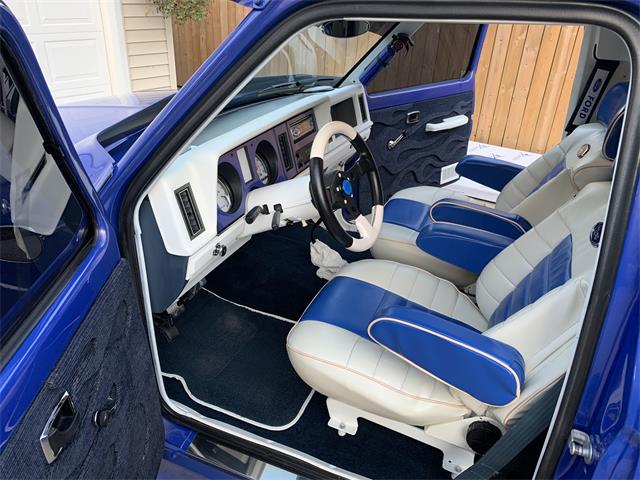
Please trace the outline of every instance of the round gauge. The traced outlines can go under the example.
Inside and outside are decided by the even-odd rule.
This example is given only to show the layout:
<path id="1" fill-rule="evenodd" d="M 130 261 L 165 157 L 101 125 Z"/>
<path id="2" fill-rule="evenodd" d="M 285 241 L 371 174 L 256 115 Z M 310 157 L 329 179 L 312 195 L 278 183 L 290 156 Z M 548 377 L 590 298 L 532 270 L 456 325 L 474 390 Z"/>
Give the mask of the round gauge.
<path id="1" fill-rule="evenodd" d="M 217 185 L 217 205 L 219 210 L 225 213 L 229 213 L 233 205 L 233 194 L 230 188 L 224 180 L 218 178 Z"/>
<path id="2" fill-rule="evenodd" d="M 257 175 L 259 179 L 262 183 L 266 185 L 271 183 L 271 170 L 268 161 L 263 158 L 260 154 L 256 153 L 254 162 Z"/>

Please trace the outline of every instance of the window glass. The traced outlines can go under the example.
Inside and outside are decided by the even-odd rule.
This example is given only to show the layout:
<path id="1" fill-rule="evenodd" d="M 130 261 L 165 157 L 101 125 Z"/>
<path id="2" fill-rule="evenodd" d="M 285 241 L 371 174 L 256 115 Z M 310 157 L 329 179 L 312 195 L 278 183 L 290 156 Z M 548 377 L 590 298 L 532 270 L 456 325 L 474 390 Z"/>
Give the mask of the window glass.
<path id="1" fill-rule="evenodd" d="M 427 23 L 418 29 L 411 37 L 415 45 L 407 51 L 397 52 L 388 66 L 376 74 L 366 87 L 369 94 L 373 93 L 399 89 L 428 84 L 459 79 L 465 76 L 470 66 L 479 25 L 466 24 L 448 24 Z"/>
<path id="2" fill-rule="evenodd" d="M 256 77 L 275 76 L 310 75 L 317 77 L 330 77 L 335 83 L 347 73 L 380 39 L 382 34 L 390 28 L 390 24 L 372 22 L 370 30 L 353 38 L 336 38 L 325 34 L 321 25 L 312 26 L 301 32 L 289 40 L 267 64 L 262 68 Z"/>
<path id="3" fill-rule="evenodd" d="M 79 203 L 71 191 L 53 158 L 45 152 L 42 137 L 25 103 L 21 97 L 3 60 L 0 57 L 0 340 L 3 345 L 8 336 L 17 325 L 19 319 L 37 300 L 47 286 L 59 274 L 63 264 L 78 247 L 85 233 L 86 218 Z"/>

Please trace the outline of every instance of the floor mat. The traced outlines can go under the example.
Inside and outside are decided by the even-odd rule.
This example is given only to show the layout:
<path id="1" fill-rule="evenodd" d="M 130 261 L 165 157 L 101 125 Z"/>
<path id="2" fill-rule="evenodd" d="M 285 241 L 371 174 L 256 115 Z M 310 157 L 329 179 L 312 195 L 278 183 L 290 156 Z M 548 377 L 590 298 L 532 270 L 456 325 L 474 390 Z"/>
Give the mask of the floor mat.
<path id="1" fill-rule="evenodd" d="M 360 419 L 358 432 L 355 436 L 347 435 L 340 437 L 336 430 L 327 425 L 328 417 L 324 396 L 316 392 L 299 421 L 292 427 L 284 431 L 266 431 L 243 423 L 208 409 L 193 402 L 185 393 L 178 382 L 167 379 L 164 384 L 171 398 L 206 416 L 250 431 L 260 436 L 301 451 L 333 465 L 369 478 L 380 479 L 440 479 L 451 478 L 449 473 L 442 469 L 442 453 L 436 449 L 368 421 Z"/>
<path id="2" fill-rule="evenodd" d="M 255 235 L 248 243 L 226 260 L 207 277 L 207 288 L 227 299 L 266 312 L 297 320 L 313 298 L 326 282 L 315 275 L 318 268 L 311 264 L 309 256 L 310 227 L 304 228 L 299 224 Z M 321 228 L 316 228 L 316 237 L 338 251 L 345 260 L 352 262 L 370 257 L 370 253 L 354 253 L 340 247 L 327 231 Z"/>
<path id="3" fill-rule="evenodd" d="M 161 335 L 157 335 L 158 347 L 162 372 L 173 377 L 172 383 L 184 383 L 181 388 L 185 393 L 190 392 L 196 399 L 190 399 L 196 403 L 214 406 L 262 427 L 285 428 L 296 420 L 311 395 L 311 390 L 297 375 L 290 364 L 285 347 L 286 337 L 293 323 L 273 318 L 231 303 L 203 290 L 194 299 L 187 303 L 185 311 L 175 322 L 181 334 L 169 344 Z"/>

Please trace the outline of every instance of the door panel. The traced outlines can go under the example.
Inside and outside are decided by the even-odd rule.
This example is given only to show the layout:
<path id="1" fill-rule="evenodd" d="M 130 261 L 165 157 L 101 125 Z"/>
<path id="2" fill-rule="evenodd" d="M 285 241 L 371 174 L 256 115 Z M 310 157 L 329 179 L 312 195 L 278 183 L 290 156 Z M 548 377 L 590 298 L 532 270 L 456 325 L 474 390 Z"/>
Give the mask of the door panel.
<path id="1" fill-rule="evenodd" d="M 386 199 L 399 190 L 419 185 L 437 186 L 440 182 L 440 171 L 442 167 L 456 162 L 466 154 L 468 142 L 471 131 L 471 117 L 473 110 L 473 92 L 464 93 L 369 112 L 373 125 L 368 143 L 378 164 L 384 192 Z M 457 115 L 465 115 L 470 119 L 467 124 L 453 129 L 436 132 L 425 132 L 426 123 L 438 123 L 445 119 Z M 407 113 L 416 111 L 420 112 L 420 121 L 411 125 L 406 124 Z M 366 201 L 370 197 L 368 183 L 360 185 L 360 199 Z M 407 135 L 392 149 L 388 149 L 388 142 L 398 138 L 403 132 Z M 368 211 L 365 205 L 361 205 L 364 211 Z"/>
<path id="2" fill-rule="evenodd" d="M 121 260 L 106 283 L 93 307 L 5 447 L 0 464 L 0 478 L 149 478 L 155 476 L 162 454 L 163 427 L 160 412 L 159 398 L 144 321 L 133 289 L 131 273 L 127 261 Z M 79 417 L 79 428 L 73 439 L 52 464 L 47 464 L 39 440 L 43 429 L 51 413 L 65 392 L 69 393 Z M 113 409 L 107 425 L 98 428 L 93 422 L 97 411 Z"/>
<path id="3" fill-rule="evenodd" d="M 416 27 L 409 24 L 401 26 L 393 44 L 395 52 L 387 62 L 376 62 L 373 74 L 370 67 L 361 78 L 367 90 L 372 129 L 368 142 L 375 157 L 381 173 L 384 194 L 387 199 L 401 189 L 417 186 L 440 186 L 441 170 L 444 166 L 456 163 L 466 154 L 472 127 L 475 73 L 487 27 L 470 24 L 445 24 L 431 23 Z M 367 201 L 369 185 L 360 185 L 361 210 L 368 211 Z"/>
<path id="4" fill-rule="evenodd" d="M 0 3 L 0 119 L 5 127 L 0 137 L 0 193 L 2 197 L 3 246 L 10 243 L 16 263 L 11 282 L 5 282 L 7 272 L 2 270 L 1 289 L 20 287 L 20 298 L 13 297 L 12 305 L 0 302 L 0 326 L 7 326 L 0 347 L 0 478 L 110 478 L 153 477 L 158 468 L 164 439 L 160 403 L 145 326 L 139 310 L 131 273 L 120 254 L 117 237 L 71 143 L 30 45 L 15 17 Z M 48 432 L 51 449 L 42 449 L 42 432 Z M 72 198 L 78 201 L 73 210 L 82 214 L 68 215 Z M 38 234 L 39 243 L 28 232 Z M 94 424 L 96 412 L 100 421 Z"/>

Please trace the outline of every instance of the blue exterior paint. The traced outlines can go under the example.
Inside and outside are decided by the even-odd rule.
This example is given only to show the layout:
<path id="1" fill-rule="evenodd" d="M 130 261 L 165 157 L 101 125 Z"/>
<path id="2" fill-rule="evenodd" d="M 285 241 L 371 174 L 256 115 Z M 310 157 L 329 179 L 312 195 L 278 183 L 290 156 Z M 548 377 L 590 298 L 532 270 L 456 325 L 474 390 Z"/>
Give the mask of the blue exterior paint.
<path id="1" fill-rule="evenodd" d="M 16 20 L 0 4 L 0 32 L 12 51 L 19 57 L 35 97 L 35 101 L 65 154 L 70 171 L 79 184 L 73 188 L 81 193 L 95 215 L 96 239 L 88 255 L 84 257 L 65 288 L 44 313 L 34 329 L 0 373 L 0 421 L 0 451 L 80 324 L 120 256 L 116 241 L 120 201 L 133 178 L 154 154 L 162 142 L 252 46 L 292 12 L 316 2 L 311 0 L 293 1 L 244 0 L 238 3 L 254 5 L 254 10 L 241 25 L 205 63 L 126 154 L 109 179 L 99 175 L 100 181 L 106 182 L 100 196 L 106 208 L 102 207 L 91 181 L 94 177 L 86 174 L 76 154 L 26 38 Z M 640 391 L 637 380 L 640 374 L 638 318 L 640 314 L 638 287 L 640 283 L 640 262 L 637 246 L 640 242 L 640 192 L 636 190 L 633 210 L 614 291 L 576 421 L 574 426 L 590 432 L 597 441 L 599 460 L 590 466 L 567 454 L 561 459 L 556 476 L 565 478 L 588 477 L 639 477 L 637 439 L 640 426 Z M 183 447 L 168 443 L 166 456 L 179 463 L 183 457 L 193 470 L 203 465 L 184 455 Z M 622 9 L 637 16 L 640 3 L 636 0 L 608 2 L 609 7 Z M 436 95 L 432 90 L 423 93 L 407 91 L 397 98 L 411 102 L 423 95 Z M 467 78 L 453 86 L 439 85 L 444 90 L 460 91 L 472 84 L 472 78 Z M 202 476 L 223 475 L 217 470 L 206 470 Z"/>
<path id="2" fill-rule="evenodd" d="M 84 198 L 93 214 L 96 227 L 95 240 L 90 251 L 82 260 L 68 283 L 42 315 L 38 322 L 0 373 L 0 409 L 3 413 L 0 417 L 0 453 L 4 447 L 13 430 L 26 411 L 89 310 L 120 257 L 116 239 L 113 230 L 105 218 L 98 198 L 78 159 L 38 65 L 30 45 L 17 21 L 4 5 L 0 4 L 0 34 L 24 69 L 28 89 L 32 94 L 37 108 L 42 114 L 55 140 L 62 149 L 69 169 L 78 183 L 73 190 Z"/>
<path id="3" fill-rule="evenodd" d="M 587 378 L 583 395 L 578 408 L 573 427 L 590 434 L 599 458 L 587 466 L 581 458 L 572 456 L 565 450 L 558 464 L 555 477 L 567 479 L 580 478 L 640 478 L 640 345 L 640 225 L 640 184 L 637 184 L 623 249 L 608 310 L 602 325 L 600 337 Z"/>
<path id="4" fill-rule="evenodd" d="M 456 173 L 464 177 L 472 180 L 495 190 L 500 191 L 518 174 L 525 168 L 523 166 L 497 159 L 478 155 L 467 155 L 460 160 L 456 166 Z"/>
<path id="5" fill-rule="evenodd" d="M 499 406 L 508 404 L 519 396 L 521 387 L 525 381 L 525 363 L 520 353 L 511 346 L 449 321 L 443 321 L 443 317 L 427 311 L 404 307 L 392 307 L 381 312 L 379 319 L 372 323 L 369 332 L 369 337 L 393 352 L 454 387 L 469 394 L 481 402 Z"/>
<path id="6" fill-rule="evenodd" d="M 416 240 L 416 245 L 425 252 L 444 261 L 479 275 L 490 261 L 515 240 L 513 238 L 495 233 L 461 225 L 442 223 L 431 223 L 421 231 Z"/>
<path id="7" fill-rule="evenodd" d="M 500 323 L 523 308 L 531 304 L 550 291 L 566 283 L 571 278 L 572 238 L 570 234 L 562 240 L 551 252 L 536 265 L 533 269 L 500 303 L 491 316 L 490 321 L 490 327 Z"/>

